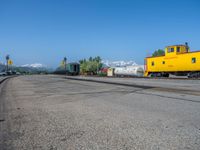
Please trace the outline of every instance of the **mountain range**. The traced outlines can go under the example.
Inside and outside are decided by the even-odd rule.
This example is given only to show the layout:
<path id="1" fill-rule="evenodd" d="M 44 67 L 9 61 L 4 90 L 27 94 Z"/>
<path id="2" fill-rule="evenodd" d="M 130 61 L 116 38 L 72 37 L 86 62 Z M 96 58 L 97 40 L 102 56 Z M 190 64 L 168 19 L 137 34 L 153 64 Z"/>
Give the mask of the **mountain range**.
<path id="1" fill-rule="evenodd" d="M 101 62 L 105 65 L 103 66 L 112 67 L 120 67 L 133 66 L 137 66 L 138 64 L 134 61 L 122 61 L 124 60 L 118 61 L 114 61 L 104 60 Z"/>
<path id="2" fill-rule="evenodd" d="M 26 67 L 39 68 L 46 68 L 46 65 L 44 65 L 40 63 L 32 63 L 34 64 L 29 64 L 21 65 L 21 67 Z"/>
<path id="3" fill-rule="evenodd" d="M 33 64 L 28 64 L 20 66 L 13 66 L 11 67 L 13 71 L 19 72 L 22 73 L 29 73 L 33 74 L 38 73 L 43 73 L 52 72 L 53 70 L 46 67 L 46 66 L 39 63 L 35 63 Z M 0 63 L 0 72 L 4 72 L 5 71 L 6 67 L 4 64 Z"/>

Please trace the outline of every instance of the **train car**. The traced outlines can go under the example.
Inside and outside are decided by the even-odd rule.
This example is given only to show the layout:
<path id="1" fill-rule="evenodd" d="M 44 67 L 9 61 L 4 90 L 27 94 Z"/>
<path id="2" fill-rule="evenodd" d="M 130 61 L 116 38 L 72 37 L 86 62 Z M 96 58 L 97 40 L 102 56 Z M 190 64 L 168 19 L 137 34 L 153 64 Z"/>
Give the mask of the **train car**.
<path id="1" fill-rule="evenodd" d="M 78 63 L 68 63 L 67 66 L 66 70 L 67 68 L 67 74 L 70 75 L 79 75 L 80 71 L 80 64 Z"/>
<path id="2" fill-rule="evenodd" d="M 117 76 L 131 76 L 142 77 L 144 74 L 144 70 L 143 66 L 129 66 L 125 67 L 118 67 L 114 68 L 114 75 Z"/>
<path id="3" fill-rule="evenodd" d="M 63 65 L 62 68 L 59 68 L 55 71 L 53 72 L 56 74 L 62 74 L 75 76 L 73 75 L 79 75 L 80 73 L 80 64 L 78 63 L 70 63 L 66 64 L 66 69 Z"/>
<path id="4" fill-rule="evenodd" d="M 190 52 L 190 50 L 188 45 L 187 43 L 184 45 L 177 45 L 167 46 L 165 49 L 165 54 L 164 56 L 150 57 L 146 57 L 144 61 L 145 61 L 145 67 L 144 65 L 145 71 L 145 76 L 162 77 L 169 77 L 170 74 L 175 75 L 182 75 L 190 77 L 200 77 L 200 51 L 196 51 Z"/>

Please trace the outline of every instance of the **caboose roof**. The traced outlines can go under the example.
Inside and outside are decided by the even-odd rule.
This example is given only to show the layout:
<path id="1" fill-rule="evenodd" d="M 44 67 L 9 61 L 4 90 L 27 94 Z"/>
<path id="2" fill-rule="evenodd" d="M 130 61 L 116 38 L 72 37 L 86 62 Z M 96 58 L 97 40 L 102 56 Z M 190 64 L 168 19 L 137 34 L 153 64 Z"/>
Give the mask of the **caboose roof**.
<path id="1" fill-rule="evenodd" d="M 182 44 L 178 44 L 176 45 L 170 45 L 165 47 L 169 47 L 180 46 L 187 46 Z"/>
<path id="2" fill-rule="evenodd" d="M 200 50 L 196 50 L 198 51 L 193 51 L 177 54 L 180 55 L 193 53 L 200 53 Z M 144 58 L 151 58 L 162 57 L 166 55 L 162 55 L 160 56 L 149 56 Z"/>

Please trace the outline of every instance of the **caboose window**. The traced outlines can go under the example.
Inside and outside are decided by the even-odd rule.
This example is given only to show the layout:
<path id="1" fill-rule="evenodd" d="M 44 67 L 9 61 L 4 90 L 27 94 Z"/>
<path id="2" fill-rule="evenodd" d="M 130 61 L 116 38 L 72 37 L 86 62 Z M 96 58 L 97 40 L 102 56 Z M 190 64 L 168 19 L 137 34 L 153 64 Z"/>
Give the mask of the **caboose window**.
<path id="1" fill-rule="evenodd" d="M 194 56 L 192 59 L 192 63 L 196 63 L 196 58 Z"/>
<path id="2" fill-rule="evenodd" d="M 154 66 L 154 62 L 153 61 L 151 65 Z"/>
<path id="3" fill-rule="evenodd" d="M 165 61 L 163 61 L 162 64 L 165 64 Z"/>
<path id="4" fill-rule="evenodd" d="M 174 52 L 174 48 L 168 48 L 168 53 Z"/>
<path id="5" fill-rule="evenodd" d="M 180 52 L 180 47 L 177 47 L 177 52 Z"/>

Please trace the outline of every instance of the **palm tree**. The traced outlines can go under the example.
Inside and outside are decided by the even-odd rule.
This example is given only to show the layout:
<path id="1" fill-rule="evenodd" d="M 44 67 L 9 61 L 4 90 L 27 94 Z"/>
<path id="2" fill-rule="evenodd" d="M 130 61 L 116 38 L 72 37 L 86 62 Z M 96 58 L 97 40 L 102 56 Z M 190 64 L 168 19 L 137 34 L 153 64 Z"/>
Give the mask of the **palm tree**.
<path id="1" fill-rule="evenodd" d="M 98 57 L 95 57 L 96 60 L 99 64 L 101 61 L 101 60 L 100 56 L 96 56 Z"/>
<path id="2" fill-rule="evenodd" d="M 89 61 L 93 61 L 93 58 L 91 57 L 89 57 Z"/>
<path id="3" fill-rule="evenodd" d="M 98 57 L 95 57 L 95 61 L 97 62 L 97 75 L 100 67 L 101 60 L 100 56 L 96 56 Z"/>

